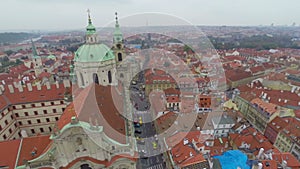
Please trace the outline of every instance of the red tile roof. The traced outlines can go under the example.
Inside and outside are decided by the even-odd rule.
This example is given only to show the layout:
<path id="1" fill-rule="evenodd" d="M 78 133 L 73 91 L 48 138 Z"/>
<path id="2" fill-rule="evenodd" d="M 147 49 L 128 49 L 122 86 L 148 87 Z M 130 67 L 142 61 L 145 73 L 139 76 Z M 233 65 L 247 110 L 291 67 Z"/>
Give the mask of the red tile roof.
<path id="1" fill-rule="evenodd" d="M 277 161 L 278 163 L 282 164 L 282 162 L 283 160 L 287 162 L 287 166 L 292 168 L 293 169 L 299 169 L 300 167 L 300 163 L 291 153 L 287 152 L 283 153 L 274 153 L 273 156 L 273 160 Z"/>
<path id="2" fill-rule="evenodd" d="M 199 163 L 205 161 L 202 154 L 199 153 L 191 146 L 187 144 L 185 146 L 184 141 L 185 140 L 190 144 L 193 140 L 198 143 L 203 143 L 206 140 L 202 140 L 202 137 L 200 131 L 194 131 L 190 132 L 180 132 L 166 139 L 167 144 L 171 149 L 172 157 L 175 163 L 181 167 L 187 166 L 192 164 Z M 202 144 L 198 146 L 202 146 L 204 149 L 204 145 Z"/>
<path id="3" fill-rule="evenodd" d="M 28 137 L 22 139 L 22 143 L 20 152 L 18 160 L 18 162 L 17 162 L 19 166 L 22 165 L 24 160 L 30 160 L 34 159 L 38 157 L 45 152 L 46 149 L 49 148 L 49 144 L 53 143 L 52 142 L 52 140 L 50 140 L 50 136 L 46 135 L 42 136 L 41 134 L 40 136 Z"/>
<path id="4" fill-rule="evenodd" d="M 255 151 L 253 154 L 257 155 L 260 148 L 264 148 L 265 151 L 271 150 L 274 152 L 279 152 L 279 150 L 273 146 L 271 142 L 264 136 L 262 134 L 252 127 L 248 127 L 241 132 L 241 134 L 231 133 L 229 134 L 231 142 L 232 141 L 238 147 L 239 147 L 244 143 L 250 145 L 250 149 Z"/>
<path id="5" fill-rule="evenodd" d="M 125 130 L 125 120 L 123 116 L 123 96 L 118 93 L 116 88 L 112 86 L 104 86 L 91 84 L 91 85 L 82 90 L 75 98 L 73 102 L 74 106 L 74 110 L 78 117 L 80 121 L 84 121 L 89 123 L 91 120 L 94 125 L 96 125 L 96 122 L 104 128 L 104 133 L 109 137 L 121 143 L 126 143 Z"/>
<path id="6" fill-rule="evenodd" d="M 59 85 L 59 88 L 56 88 L 56 86 L 54 83 L 52 86 L 51 84 L 51 89 L 47 89 L 47 88 L 45 85 L 41 86 L 41 90 L 38 90 L 36 86 L 34 86 L 32 87 L 32 91 L 28 91 L 24 86 L 23 91 L 24 92 L 18 92 L 20 91 L 16 88 L 14 88 L 14 93 L 10 93 L 7 86 L 5 89 L 4 94 L 12 104 L 19 104 L 35 102 L 39 102 L 57 100 L 62 100 L 64 99 L 64 95 L 65 89 L 64 85 L 62 84 Z"/>
<path id="7" fill-rule="evenodd" d="M 18 153 L 21 140 L 11 140 L 9 141 L 4 141 L 0 142 L 0 168 L 3 167 L 7 166 L 10 169 L 15 168 L 16 161 Z"/>
<path id="8" fill-rule="evenodd" d="M 251 101 L 252 104 L 256 104 L 257 106 L 261 108 L 265 111 L 271 114 L 275 113 L 276 111 L 277 113 L 277 105 L 270 103 L 265 102 L 262 100 L 258 98 L 256 98 Z"/>

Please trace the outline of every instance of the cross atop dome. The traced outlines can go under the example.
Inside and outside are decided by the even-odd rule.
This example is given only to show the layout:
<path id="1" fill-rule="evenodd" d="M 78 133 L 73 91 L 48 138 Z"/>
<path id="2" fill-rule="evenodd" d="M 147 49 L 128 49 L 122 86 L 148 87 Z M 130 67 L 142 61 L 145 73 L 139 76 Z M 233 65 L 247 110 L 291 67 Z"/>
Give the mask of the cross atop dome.
<path id="1" fill-rule="evenodd" d="M 88 17 L 88 23 L 91 24 L 92 24 L 92 23 L 90 15 L 90 9 L 87 9 Z"/>
<path id="2" fill-rule="evenodd" d="M 115 12 L 115 15 L 116 25 L 114 26 L 119 27 L 118 19 L 117 12 Z"/>

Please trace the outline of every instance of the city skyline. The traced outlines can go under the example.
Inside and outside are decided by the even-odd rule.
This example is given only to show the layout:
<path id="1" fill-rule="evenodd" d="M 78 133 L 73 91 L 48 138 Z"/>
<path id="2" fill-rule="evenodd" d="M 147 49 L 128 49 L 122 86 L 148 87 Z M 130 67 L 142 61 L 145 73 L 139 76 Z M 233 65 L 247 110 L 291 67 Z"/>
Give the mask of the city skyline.
<path id="1" fill-rule="evenodd" d="M 3 2 L 0 9 L 6 16 L 0 18 L 1 23 L 7 23 L 0 26 L 0 31 L 35 30 L 71 30 L 82 29 L 86 22 L 87 15 L 85 10 L 90 9 L 94 25 L 97 27 L 105 27 L 113 23 L 114 19 L 114 12 L 117 11 L 123 26 L 155 26 L 178 25 L 184 25 L 181 23 L 186 23 L 194 25 L 203 25 L 220 26 L 224 25 L 231 26 L 257 26 L 262 25 L 267 26 L 272 24 L 277 25 L 291 25 L 294 23 L 299 26 L 300 17 L 297 13 L 297 6 L 299 6 L 299 2 L 295 0 L 290 1 L 287 3 L 283 1 L 274 3 L 273 1 L 267 0 L 263 2 L 256 0 L 248 1 L 250 0 L 240 1 L 234 0 L 210 1 L 202 0 L 198 1 L 194 0 L 184 2 L 177 0 L 171 3 L 163 1 L 150 1 L 146 0 L 141 2 L 134 0 L 95 1 L 84 2 L 79 0 L 73 1 L 66 1 L 62 2 L 58 1 L 43 1 L 31 0 L 25 1 L 14 0 L 7 2 Z M 122 22 L 122 20 L 145 13 L 154 13 L 178 18 L 179 22 L 170 23 L 163 19 L 161 20 L 156 17 L 151 18 L 139 17 L 135 18 L 135 22 Z"/>

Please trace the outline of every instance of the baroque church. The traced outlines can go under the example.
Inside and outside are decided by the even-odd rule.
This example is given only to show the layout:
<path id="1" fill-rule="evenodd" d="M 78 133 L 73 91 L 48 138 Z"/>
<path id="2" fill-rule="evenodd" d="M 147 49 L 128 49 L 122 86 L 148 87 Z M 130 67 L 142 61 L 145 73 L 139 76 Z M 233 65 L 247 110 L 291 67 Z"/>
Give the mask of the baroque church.
<path id="1" fill-rule="evenodd" d="M 2 164 L 0 161 L 0 169 L 2 165 L 9 168 L 30 169 L 30 168 L 51 169 L 135 169 L 138 155 L 136 144 L 134 138 L 133 125 L 121 113 L 128 113 L 126 100 L 122 90 L 126 89 L 117 80 L 116 76 L 117 72 L 117 67 L 124 59 L 125 54 L 124 50 L 123 37 L 118 21 L 117 14 L 113 38 L 113 46 L 112 48 L 100 43 L 89 13 L 88 14 L 88 24 L 86 28 L 86 43 L 79 47 L 74 56 L 74 65 L 71 65 L 71 74 L 73 82 L 77 84 L 72 86 L 78 91 L 72 102 L 68 105 L 54 126 L 51 135 L 39 135 L 20 138 L 22 139 L 0 142 L 0 151 L 7 152 L 4 157 L 0 152 L 0 158 L 8 163 Z M 36 61 L 36 69 L 39 70 L 39 59 L 37 56 Z M 113 101 L 113 96 L 118 99 Z M 115 105 L 114 101 L 120 103 Z"/>
<path id="2" fill-rule="evenodd" d="M 113 35 L 113 45 L 112 50 L 104 44 L 99 43 L 99 38 L 95 27 L 92 23 L 91 17 L 88 13 L 88 25 L 86 28 L 86 43 L 79 48 L 75 53 L 74 60 L 74 72 L 75 78 L 79 87 L 84 88 L 88 86 L 89 84 L 94 83 L 99 84 L 104 86 L 111 85 L 116 85 L 116 71 L 117 65 L 123 61 L 125 55 L 124 50 L 123 37 L 118 21 L 117 12 L 116 17 L 115 29 Z"/>

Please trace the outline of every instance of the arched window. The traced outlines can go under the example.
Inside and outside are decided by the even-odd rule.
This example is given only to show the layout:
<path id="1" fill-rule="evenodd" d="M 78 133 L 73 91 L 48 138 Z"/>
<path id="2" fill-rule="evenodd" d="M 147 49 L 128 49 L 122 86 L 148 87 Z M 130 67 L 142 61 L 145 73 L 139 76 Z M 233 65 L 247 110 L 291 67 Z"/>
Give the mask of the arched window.
<path id="1" fill-rule="evenodd" d="M 99 84 L 99 81 L 97 73 L 94 73 L 93 75 L 93 79 L 95 84 Z"/>
<path id="2" fill-rule="evenodd" d="M 111 71 L 108 71 L 108 82 L 111 83 L 112 83 L 112 78 Z"/>
<path id="3" fill-rule="evenodd" d="M 90 164 L 82 164 L 80 167 L 80 169 L 93 169 L 88 165 Z"/>
<path id="4" fill-rule="evenodd" d="M 84 79 L 82 73 L 80 73 L 81 85 L 84 86 Z"/>
<path id="5" fill-rule="evenodd" d="M 118 60 L 119 62 L 122 61 L 122 53 L 118 53 Z"/>

